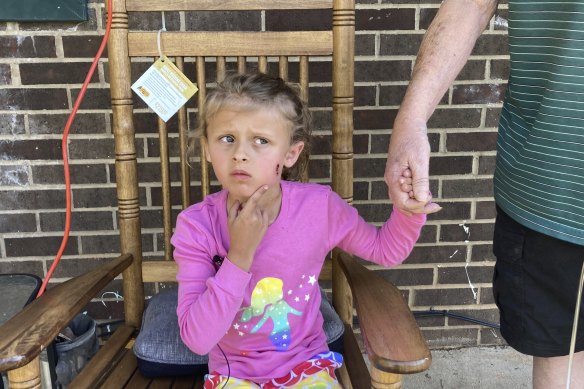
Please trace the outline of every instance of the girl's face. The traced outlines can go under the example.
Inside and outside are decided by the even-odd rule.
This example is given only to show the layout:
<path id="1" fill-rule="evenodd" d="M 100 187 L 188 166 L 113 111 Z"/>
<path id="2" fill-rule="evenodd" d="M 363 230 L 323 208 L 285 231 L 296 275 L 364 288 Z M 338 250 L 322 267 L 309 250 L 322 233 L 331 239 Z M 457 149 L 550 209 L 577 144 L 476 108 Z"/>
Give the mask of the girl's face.
<path id="1" fill-rule="evenodd" d="M 230 197 L 243 203 L 258 189 L 265 184 L 271 187 L 277 186 L 279 191 L 279 185 L 283 168 L 293 166 L 297 160 L 304 146 L 303 141 L 291 145 L 290 123 L 274 108 L 242 108 L 235 106 L 229 106 L 221 109 L 208 120 L 206 143 L 206 158 L 212 165 L 215 173 L 224 188 L 228 190 Z"/>

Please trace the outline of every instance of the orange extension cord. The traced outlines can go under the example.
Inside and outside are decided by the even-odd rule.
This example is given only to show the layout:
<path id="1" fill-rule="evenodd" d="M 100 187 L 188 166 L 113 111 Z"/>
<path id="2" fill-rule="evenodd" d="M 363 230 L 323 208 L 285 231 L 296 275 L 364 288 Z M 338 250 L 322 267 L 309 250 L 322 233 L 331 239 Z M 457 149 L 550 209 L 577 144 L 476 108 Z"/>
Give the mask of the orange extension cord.
<path id="1" fill-rule="evenodd" d="M 98 62 L 101 57 L 108 40 L 112 22 L 112 5 L 111 0 L 108 0 L 107 13 L 107 21 L 105 33 L 99 49 L 95 56 L 72 110 L 69 116 L 63 131 L 62 144 L 62 156 L 64 164 L 64 173 L 66 196 L 66 214 L 64 234 L 59 250 L 45 277 L 37 295 L 37 297 L 41 296 L 44 292 L 53 273 L 60 261 L 62 255 L 66 248 L 69 237 L 71 225 L 71 216 L 72 210 L 70 174 L 69 168 L 68 149 L 68 139 L 69 131 L 81 103 L 83 99 L 89 83 L 97 66 Z"/>

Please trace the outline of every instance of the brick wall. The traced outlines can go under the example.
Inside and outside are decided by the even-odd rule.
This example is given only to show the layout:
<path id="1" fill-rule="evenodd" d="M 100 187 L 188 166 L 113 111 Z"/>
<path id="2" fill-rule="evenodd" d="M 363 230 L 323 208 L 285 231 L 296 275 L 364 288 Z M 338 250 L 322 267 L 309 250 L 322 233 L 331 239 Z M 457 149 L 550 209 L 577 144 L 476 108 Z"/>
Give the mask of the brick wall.
<path id="1" fill-rule="evenodd" d="M 502 1 L 499 14 L 479 40 L 470 60 L 428 123 L 431 146 L 431 191 L 444 210 L 431 217 L 409 261 L 396 269 L 378 271 L 399 286 L 415 310 L 444 309 L 492 321 L 499 321 L 490 286 L 493 263 L 491 241 L 495 211 L 492 195 L 492 177 L 495 153 L 496 127 L 508 71 L 505 22 L 507 5 Z M 43 276 L 59 247 L 64 226 L 64 201 L 60 134 L 103 33 L 105 13 L 102 2 L 89 0 L 90 21 L 82 23 L 0 23 L 0 272 L 30 272 Z M 390 128 L 407 84 L 421 39 L 441 2 L 430 0 L 361 0 L 357 2 L 356 28 L 355 205 L 366 219 L 377 224 L 385 220 L 389 208 L 383 176 Z M 69 144 L 74 210 L 71 239 L 65 256 L 54 276 L 54 282 L 63 281 L 117 255 L 119 249 L 115 203 L 115 178 L 106 58 L 102 59 L 74 124 Z M 143 244 L 147 259 L 162 255 L 160 195 L 156 165 L 158 154 L 156 129 L 143 120 L 154 116 L 138 103 L 137 148 L 140 166 L 144 232 Z M 273 30 L 290 23 L 318 28 L 327 15 L 317 11 L 283 19 L 280 13 L 230 13 L 214 17 L 204 13 L 190 14 L 166 13 L 166 23 L 168 30 L 206 28 L 221 25 L 233 28 Z M 432 317 L 418 319 L 432 347 L 501 343 L 498 332 L 459 320 Z M 330 133 L 327 129 L 327 111 L 316 113 L 316 148 L 312 173 L 327 183 L 330 163 L 320 156 L 330 151 Z M 119 317 L 121 308 L 112 292 L 121 293 L 120 281 L 114 281 L 88 309 L 97 318 Z M 330 87 L 317 84 L 311 89 L 311 104 L 318 106 L 319 98 L 330 96 Z M 156 15 L 131 24 L 131 28 L 160 27 L 160 18 Z M 311 63 L 316 76 L 328 72 L 329 63 Z M 176 135 L 171 140 L 171 153 L 177 154 Z M 148 63 L 137 61 L 134 68 L 144 70 Z M 173 163 L 173 180 L 178 180 L 177 168 Z M 176 128 L 176 120 L 171 120 L 169 128 Z M 186 69 L 195 74 L 191 63 Z"/>

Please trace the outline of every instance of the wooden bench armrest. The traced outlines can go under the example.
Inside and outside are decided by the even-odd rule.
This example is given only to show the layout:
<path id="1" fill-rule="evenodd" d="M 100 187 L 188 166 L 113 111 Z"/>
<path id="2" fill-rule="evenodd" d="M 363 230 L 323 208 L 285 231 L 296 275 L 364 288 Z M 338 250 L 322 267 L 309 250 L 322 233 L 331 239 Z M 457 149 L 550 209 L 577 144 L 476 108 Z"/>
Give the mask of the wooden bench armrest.
<path id="1" fill-rule="evenodd" d="M 369 358 L 373 366 L 382 371 L 395 374 L 408 374 L 420 372 L 425 370 L 431 365 L 431 354 L 421 333 L 412 313 L 400 292 L 396 287 L 374 272 L 357 263 L 351 256 L 342 252 L 339 257 L 339 262 L 351 288 L 365 347 Z"/>
<path id="2" fill-rule="evenodd" d="M 84 274 L 57 285 L 44 293 L 44 295 L 30 303 L 20 312 L 0 327 L 0 373 L 23 366 L 39 355 L 41 351 L 47 347 L 64 327 L 72 320 L 79 311 L 89 303 L 94 296 L 127 267 L 132 263 L 132 256 L 128 254 L 119 257 L 112 261 Z"/>

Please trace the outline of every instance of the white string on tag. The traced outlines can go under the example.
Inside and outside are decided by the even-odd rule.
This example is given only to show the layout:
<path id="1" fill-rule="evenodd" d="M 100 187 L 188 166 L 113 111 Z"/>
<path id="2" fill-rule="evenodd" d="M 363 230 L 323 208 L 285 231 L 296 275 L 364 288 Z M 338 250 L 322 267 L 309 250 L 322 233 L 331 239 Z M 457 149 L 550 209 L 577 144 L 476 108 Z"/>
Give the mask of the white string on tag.
<path id="1" fill-rule="evenodd" d="M 161 59 L 163 56 L 161 44 L 161 34 L 163 31 L 167 31 L 166 29 L 165 22 L 165 18 L 164 11 L 162 11 L 162 28 L 158 31 L 157 38 L 157 45 L 159 56 Z"/>

